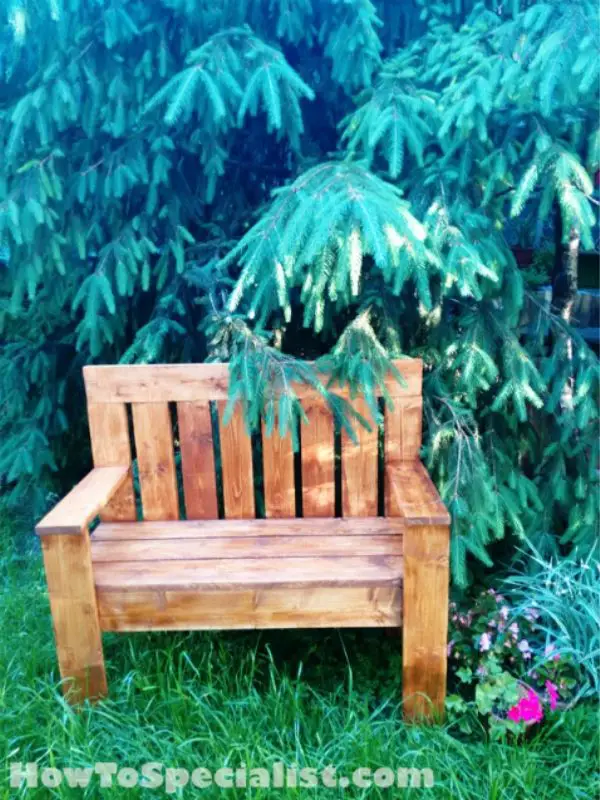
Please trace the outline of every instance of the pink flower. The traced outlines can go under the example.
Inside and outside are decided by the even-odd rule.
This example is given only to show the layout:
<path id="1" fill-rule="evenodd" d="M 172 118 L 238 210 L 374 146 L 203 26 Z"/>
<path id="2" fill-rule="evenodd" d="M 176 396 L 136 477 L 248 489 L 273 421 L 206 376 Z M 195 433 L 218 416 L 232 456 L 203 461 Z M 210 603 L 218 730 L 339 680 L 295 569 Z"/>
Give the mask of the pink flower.
<path id="1" fill-rule="evenodd" d="M 508 606 L 505 605 L 501 607 L 500 612 L 501 617 L 505 620 L 507 620 L 509 616 L 510 612 L 510 610 Z"/>
<path id="2" fill-rule="evenodd" d="M 541 722 L 543 718 L 543 708 L 539 697 L 533 689 L 529 689 L 526 695 L 519 700 L 517 704 L 508 711 L 507 718 L 514 722 L 518 722 L 522 721 L 528 724 Z"/>
<path id="3" fill-rule="evenodd" d="M 549 657 L 552 653 L 554 650 L 554 645 L 553 643 L 549 643 L 545 648 L 544 655 L 545 657 Z"/>
<path id="4" fill-rule="evenodd" d="M 480 636 L 479 647 L 480 652 L 484 652 L 488 651 L 491 647 L 492 641 L 491 637 L 486 631 Z"/>
<path id="5" fill-rule="evenodd" d="M 448 644 L 447 649 L 447 656 L 449 657 L 451 654 L 454 646 L 454 642 L 452 641 L 451 640 Z"/>
<path id="6" fill-rule="evenodd" d="M 518 635 L 519 633 L 519 627 L 517 622 L 513 623 L 509 626 L 509 632 L 510 630 L 513 634 Z"/>
<path id="7" fill-rule="evenodd" d="M 523 639 L 518 644 L 518 648 L 520 652 L 524 655 L 529 654 L 531 650 L 529 644 L 527 640 Z"/>
<path id="8" fill-rule="evenodd" d="M 557 706 L 558 700 L 558 689 L 556 685 L 550 681 L 546 679 L 545 686 L 546 690 L 548 694 L 549 700 L 550 709 L 555 710 Z"/>

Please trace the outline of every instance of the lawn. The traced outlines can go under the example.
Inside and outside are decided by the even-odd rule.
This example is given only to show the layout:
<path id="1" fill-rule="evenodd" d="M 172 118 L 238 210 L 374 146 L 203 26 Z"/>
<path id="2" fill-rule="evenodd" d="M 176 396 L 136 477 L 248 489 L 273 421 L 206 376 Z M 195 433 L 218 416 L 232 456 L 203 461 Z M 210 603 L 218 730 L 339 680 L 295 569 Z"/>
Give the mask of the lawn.
<path id="1" fill-rule="evenodd" d="M 48 603 L 37 541 L 3 518 L 1 536 L 0 742 L 6 757 L 0 776 L 0 798 L 27 797 L 166 797 L 165 789 L 121 788 L 100 789 L 92 780 L 88 788 L 9 788 L 10 762 L 37 762 L 41 767 L 85 767 L 101 761 L 135 768 L 152 761 L 193 771 L 197 767 L 269 768 L 277 761 L 320 770 L 334 764 L 338 775 L 350 775 L 358 767 L 431 768 L 435 782 L 433 788 L 406 790 L 408 794 L 440 798 L 591 798 L 597 796 L 597 714 L 591 705 L 580 705 L 523 742 L 491 743 L 482 727 L 466 738 L 455 725 L 424 728 L 403 725 L 399 703 L 400 640 L 381 631 L 266 632 L 111 635 L 104 637 L 111 696 L 99 705 L 76 712 L 63 702 L 59 687 Z M 170 796 L 291 797 L 397 797 L 405 792 L 397 788 L 269 788 L 196 789 L 190 786 L 175 791 Z"/>

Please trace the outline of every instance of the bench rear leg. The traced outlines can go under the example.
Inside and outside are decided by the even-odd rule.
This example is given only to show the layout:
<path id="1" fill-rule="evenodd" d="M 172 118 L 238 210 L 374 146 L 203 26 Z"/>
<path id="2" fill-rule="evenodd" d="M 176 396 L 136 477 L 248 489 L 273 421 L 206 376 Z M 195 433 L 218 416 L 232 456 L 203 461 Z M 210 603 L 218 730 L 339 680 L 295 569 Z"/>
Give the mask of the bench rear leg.
<path id="1" fill-rule="evenodd" d="M 446 691 L 449 575 L 449 525 L 439 525 L 407 524 L 404 536 L 404 591 L 403 614 L 403 687 L 404 715 L 407 720 L 418 719 L 425 720 L 443 716 Z"/>
<path id="2" fill-rule="evenodd" d="M 63 690 L 69 702 L 77 703 L 87 699 L 97 699 L 107 694 L 107 685 L 96 596 L 93 578 L 89 534 L 86 529 L 80 534 L 49 534 L 41 536 L 44 560 L 60 673 L 63 680 Z"/>

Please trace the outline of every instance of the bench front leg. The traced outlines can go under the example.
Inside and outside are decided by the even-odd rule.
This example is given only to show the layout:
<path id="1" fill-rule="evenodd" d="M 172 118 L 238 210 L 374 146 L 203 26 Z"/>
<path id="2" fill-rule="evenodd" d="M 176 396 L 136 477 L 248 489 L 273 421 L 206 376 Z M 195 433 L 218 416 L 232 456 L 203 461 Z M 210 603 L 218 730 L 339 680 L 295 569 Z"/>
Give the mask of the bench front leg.
<path id="1" fill-rule="evenodd" d="M 450 517 L 423 465 L 418 461 L 386 464 L 386 512 L 388 516 L 403 518 L 405 523 L 404 541 L 403 616 L 403 694 L 405 719 L 440 719 L 443 715 L 446 690 L 447 662 L 447 632 L 448 626 Z"/>
<path id="2" fill-rule="evenodd" d="M 97 604 L 92 569 L 90 541 L 88 531 L 84 530 L 81 534 L 47 534 L 40 537 L 41 541 L 60 672 L 63 682 L 63 691 L 69 702 L 77 703 L 87 699 L 97 699 L 107 694 L 107 685 Z"/>
<path id="3" fill-rule="evenodd" d="M 88 524 L 106 505 L 130 477 L 129 466 L 95 468 L 35 526 L 41 541 L 60 672 L 64 692 L 70 702 L 76 703 L 86 699 L 97 699 L 107 694 L 107 686 L 97 602 L 93 574 Z"/>
<path id="4" fill-rule="evenodd" d="M 447 672 L 447 647 L 449 576 L 449 525 L 415 525 L 407 524 L 404 535 L 403 661 L 403 685 L 404 715 L 407 720 L 441 718 L 444 712 Z"/>

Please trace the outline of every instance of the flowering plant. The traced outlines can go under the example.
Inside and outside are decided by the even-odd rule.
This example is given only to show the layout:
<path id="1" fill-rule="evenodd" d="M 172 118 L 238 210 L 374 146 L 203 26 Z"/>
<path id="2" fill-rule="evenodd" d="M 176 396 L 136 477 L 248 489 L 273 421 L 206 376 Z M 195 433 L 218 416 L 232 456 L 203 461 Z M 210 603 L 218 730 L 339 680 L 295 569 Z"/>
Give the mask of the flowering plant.
<path id="1" fill-rule="evenodd" d="M 531 726 L 540 723 L 544 717 L 569 701 L 576 683 L 570 656 L 562 656 L 551 642 L 543 641 L 543 633 L 537 624 L 540 614 L 536 607 L 517 613 L 503 595 L 490 589 L 480 593 L 468 609 L 460 609 L 456 603 L 450 603 L 450 632 L 448 649 L 450 674 L 468 700 L 470 694 L 475 702 L 478 713 L 488 719 L 493 736 L 504 736 L 507 732 L 521 733 Z M 451 695 L 448 704 L 449 711 L 461 712 L 467 703 L 463 696 Z M 466 720 L 460 727 L 470 724 Z"/>

